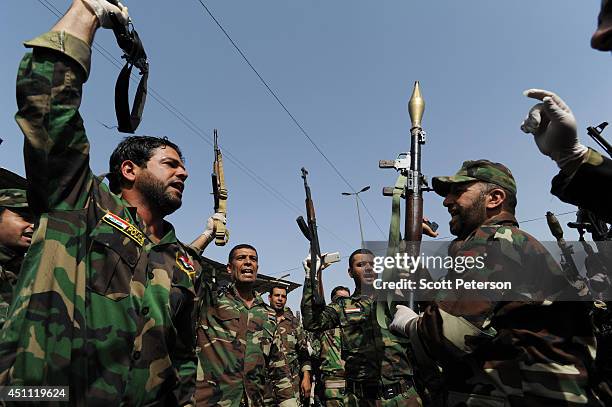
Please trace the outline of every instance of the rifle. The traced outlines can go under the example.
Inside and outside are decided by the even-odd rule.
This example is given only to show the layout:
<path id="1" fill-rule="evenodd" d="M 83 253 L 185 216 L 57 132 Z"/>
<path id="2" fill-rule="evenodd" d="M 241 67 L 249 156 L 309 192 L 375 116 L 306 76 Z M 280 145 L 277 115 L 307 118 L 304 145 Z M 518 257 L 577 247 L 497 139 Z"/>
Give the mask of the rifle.
<path id="1" fill-rule="evenodd" d="M 307 181 L 308 171 L 304 168 L 301 169 L 303 179 L 306 197 L 305 202 L 306 207 L 307 223 L 301 215 L 296 220 L 297 224 L 304 235 L 310 243 L 310 271 L 309 276 L 313 290 L 313 295 L 314 303 L 319 304 L 324 303 L 324 296 L 321 275 L 317 271 L 317 260 L 322 261 L 317 229 L 315 211 L 311 195 L 311 191 Z"/>
<path id="2" fill-rule="evenodd" d="M 608 155 L 612 157 L 612 147 L 605 139 L 602 135 L 603 130 L 608 126 L 608 122 L 603 122 L 597 126 L 591 126 L 587 127 L 587 134 L 603 148 L 608 154 Z"/>
<path id="3" fill-rule="evenodd" d="M 586 283 L 580 274 L 573 257 L 574 253 L 573 247 L 566 242 L 563 236 L 563 230 L 556 217 L 552 212 L 548 211 L 546 213 L 547 222 L 551 232 L 557 241 L 557 244 L 561 251 L 561 266 L 566 278 L 577 291 L 579 296 L 582 297 L 589 294 L 589 289 Z"/>
<path id="4" fill-rule="evenodd" d="M 134 28 L 131 19 L 124 23 L 120 22 L 119 18 L 113 13 L 109 13 L 113 25 L 112 29 L 115 35 L 117 43 L 124 53 L 122 57 L 126 62 L 117 79 L 115 87 L 115 110 L 118 123 L 118 131 L 133 134 L 139 125 L 141 120 L 146 100 L 149 69 L 146 52 L 138 34 Z M 129 106 L 129 84 L 131 76 L 131 71 L 134 66 L 139 69 L 141 77 L 134 99 L 134 103 L 131 112 Z M 110 3 L 118 7 L 118 0 L 106 0 Z"/>
<path id="5" fill-rule="evenodd" d="M 227 205 L 228 191 L 225 183 L 223 163 L 222 153 L 218 145 L 218 134 L 215 128 L 213 136 L 214 140 L 214 154 L 213 171 L 211 175 L 214 199 L 214 209 L 215 213 L 222 213 L 225 217 L 227 214 Z M 224 246 L 229 240 L 229 232 L 224 223 L 216 219 L 215 220 L 215 244 L 218 246 Z"/>

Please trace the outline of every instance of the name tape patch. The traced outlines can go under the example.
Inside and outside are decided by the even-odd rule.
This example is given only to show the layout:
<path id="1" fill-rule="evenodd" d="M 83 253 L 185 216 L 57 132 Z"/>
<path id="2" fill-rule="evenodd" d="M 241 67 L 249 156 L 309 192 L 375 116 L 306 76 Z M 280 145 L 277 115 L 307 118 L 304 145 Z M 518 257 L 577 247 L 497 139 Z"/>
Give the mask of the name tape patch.
<path id="1" fill-rule="evenodd" d="M 136 227 L 130 223 L 116 215 L 110 212 L 108 212 L 102 219 L 102 220 L 128 237 L 141 247 L 143 246 L 145 239 L 144 234 Z"/>

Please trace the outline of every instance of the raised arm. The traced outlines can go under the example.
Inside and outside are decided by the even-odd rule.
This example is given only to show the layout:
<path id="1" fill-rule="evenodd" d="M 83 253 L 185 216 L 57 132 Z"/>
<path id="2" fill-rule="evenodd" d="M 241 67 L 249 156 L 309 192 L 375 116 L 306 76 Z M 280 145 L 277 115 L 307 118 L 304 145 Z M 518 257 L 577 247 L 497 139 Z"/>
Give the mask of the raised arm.
<path id="1" fill-rule="evenodd" d="M 18 111 L 15 119 L 25 135 L 24 155 L 29 186 L 29 199 L 32 210 L 39 214 L 55 209 L 73 209 L 82 207 L 86 199 L 86 193 L 93 179 L 89 166 L 89 146 L 79 109 L 82 96 L 82 86 L 89 74 L 93 36 L 99 25 L 98 18 L 83 0 L 75 0 L 67 12 L 49 32 L 25 43 L 33 51 L 24 57 L 19 67 L 17 82 L 17 93 Z M 108 7 L 114 7 L 118 14 L 123 16 L 118 8 L 108 3 Z"/>

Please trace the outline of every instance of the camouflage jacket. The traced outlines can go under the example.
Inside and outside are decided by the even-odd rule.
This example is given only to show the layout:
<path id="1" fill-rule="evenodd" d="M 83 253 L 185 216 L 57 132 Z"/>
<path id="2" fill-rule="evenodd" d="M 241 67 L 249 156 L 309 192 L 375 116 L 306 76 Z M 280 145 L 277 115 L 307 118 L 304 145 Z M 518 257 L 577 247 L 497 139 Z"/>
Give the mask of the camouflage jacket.
<path id="1" fill-rule="evenodd" d="M 553 179 L 551 192 L 560 199 L 565 202 L 579 206 L 589 210 L 604 219 L 608 222 L 612 222 L 612 190 L 609 186 L 612 179 L 612 160 L 603 156 L 594 150 L 590 149 L 583 163 L 572 174 L 568 174 L 563 170 Z"/>
<path id="2" fill-rule="evenodd" d="M 499 215 L 477 229 L 463 241 L 455 241 L 448 253 L 453 256 L 475 257 L 484 255 L 486 259 L 482 269 L 473 269 L 459 274 L 450 269 L 446 278 L 452 280 L 460 276 L 463 280 L 492 281 L 512 281 L 512 288 L 506 292 L 470 293 L 463 291 L 447 292 L 443 299 L 426 307 L 423 316 L 413 321 L 410 326 L 412 345 L 417 362 L 415 369 L 418 377 L 429 368 L 422 362 L 426 356 L 431 356 L 443 370 L 442 388 L 430 388 L 432 395 L 439 396 L 445 390 L 448 405 L 469 405 L 487 402 L 491 405 L 535 406 L 550 405 L 558 406 L 597 405 L 590 388 L 589 377 L 595 345 L 588 315 L 589 302 L 555 301 L 562 292 L 572 293 L 573 289 L 565 279 L 559 267 L 546 250 L 535 238 L 518 229 L 518 224 L 512 215 Z M 517 300 L 522 294 L 524 301 Z"/>
<path id="3" fill-rule="evenodd" d="M 8 310 L 13 298 L 14 287 L 17 281 L 17 277 L 23 260 L 23 256 L 16 253 L 12 250 L 4 246 L 0 245 L 0 328 L 3 326 L 8 314 Z"/>
<path id="4" fill-rule="evenodd" d="M 196 362 L 192 316 L 195 293 L 190 275 L 199 271 L 197 256 L 177 240 L 172 226 L 165 222 L 165 237 L 158 243 L 153 243 L 135 209 L 92 174 L 89 165 L 89 145 L 79 111 L 83 85 L 88 75 L 91 51 L 86 43 L 64 32 L 49 32 L 27 43 L 34 51 L 23 58 L 18 72 L 17 87 L 18 111 L 16 118 L 25 136 L 24 150 L 27 176 L 30 187 L 28 194 L 30 208 L 42 218 L 24 262 L 14 301 L 0 341 L 0 383 L 17 385 L 70 385 L 70 402 L 74 405 L 146 405 L 154 403 L 184 405 L 192 402 L 195 385 Z"/>
<path id="5" fill-rule="evenodd" d="M 412 373 L 407 354 L 408 339 L 398 336 L 386 329 L 380 328 L 376 316 L 376 303 L 372 297 L 362 295 L 358 292 L 331 305 L 319 304 L 314 303 L 311 281 L 308 277 L 305 282 L 301 306 L 304 328 L 319 333 L 339 327 L 342 334 L 342 358 L 345 362 L 346 380 L 374 382 L 386 385 L 410 379 Z"/>
<path id="6" fill-rule="evenodd" d="M 265 303 L 258 293 L 252 307 L 248 309 L 238 295 L 233 285 L 212 289 L 209 282 L 200 280 L 198 291 L 199 302 L 197 312 L 197 348 L 199 360 L 198 375 L 196 386 L 196 400 L 199 405 L 210 406 L 237 407 L 244 399 L 249 407 L 259 407 L 264 405 L 266 380 L 270 380 L 274 388 L 275 399 L 283 406 L 296 406 L 295 395 L 290 377 L 290 371 L 282 351 L 282 343 L 277 333 L 275 311 Z"/>
<path id="7" fill-rule="evenodd" d="M 301 374 L 304 371 L 312 371 L 307 338 L 299 320 L 293 314 L 291 310 L 287 307 L 284 311 L 282 318 L 276 317 L 277 327 L 277 333 L 282 344 L 281 352 L 285 357 L 291 373 L 292 382 L 295 394 L 300 394 Z M 273 387 L 269 383 L 266 387 L 266 401 L 274 400 Z"/>
<path id="8" fill-rule="evenodd" d="M 340 328 L 336 328 L 325 331 L 317 336 L 312 342 L 313 356 L 312 354 L 313 364 L 317 364 L 317 370 L 323 380 L 332 379 L 344 379 L 345 371 L 345 363 L 341 356 L 342 346 L 342 334 Z"/>
<path id="9" fill-rule="evenodd" d="M 289 308 L 286 308 L 281 321 L 277 321 L 277 333 L 282 341 L 283 351 L 294 378 L 299 377 L 301 372 L 311 370 L 311 365 L 307 338 L 300 322 L 293 314 Z"/>

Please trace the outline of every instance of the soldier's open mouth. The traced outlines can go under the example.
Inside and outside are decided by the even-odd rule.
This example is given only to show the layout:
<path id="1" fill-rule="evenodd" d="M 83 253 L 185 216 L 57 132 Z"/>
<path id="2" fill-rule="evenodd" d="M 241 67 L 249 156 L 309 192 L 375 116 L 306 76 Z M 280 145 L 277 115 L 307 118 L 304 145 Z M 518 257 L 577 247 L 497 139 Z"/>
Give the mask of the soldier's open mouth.
<path id="1" fill-rule="evenodd" d="M 176 189 L 180 192 L 183 193 L 184 189 L 184 183 L 182 182 L 174 182 L 170 184 L 170 186 Z"/>

